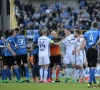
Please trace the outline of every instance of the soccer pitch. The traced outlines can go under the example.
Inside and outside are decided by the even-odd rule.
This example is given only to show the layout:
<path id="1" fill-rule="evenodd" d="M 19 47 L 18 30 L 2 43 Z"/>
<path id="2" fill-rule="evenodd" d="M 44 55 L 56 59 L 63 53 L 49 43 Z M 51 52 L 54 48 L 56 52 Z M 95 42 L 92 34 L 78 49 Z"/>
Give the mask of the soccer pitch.
<path id="1" fill-rule="evenodd" d="M 34 83 L 31 77 L 30 80 L 32 82 L 28 83 L 14 83 L 16 82 L 12 83 L 0 83 L 0 90 L 87 90 L 91 89 L 87 87 L 87 83 L 86 82 L 82 83 L 72 83 L 72 80 L 71 80 L 66 83 L 64 82 L 65 78 L 60 78 L 61 82 L 59 83 L 54 83 L 56 82 L 52 83 Z M 100 90 L 99 86 L 98 88 L 91 88 L 92 90 L 95 89 Z M 98 78 L 97 79 L 100 83 L 100 78 Z"/>

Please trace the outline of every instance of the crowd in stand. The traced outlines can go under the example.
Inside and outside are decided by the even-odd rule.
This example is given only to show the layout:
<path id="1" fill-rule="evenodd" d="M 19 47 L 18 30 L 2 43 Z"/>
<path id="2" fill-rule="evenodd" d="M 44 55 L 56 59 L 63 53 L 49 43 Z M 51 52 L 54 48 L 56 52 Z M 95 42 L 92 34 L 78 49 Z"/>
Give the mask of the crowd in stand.
<path id="1" fill-rule="evenodd" d="M 15 0 L 14 2 L 15 8 L 14 6 L 16 21 L 17 19 L 17 25 L 19 26 L 20 30 L 38 30 L 42 27 L 47 27 L 49 31 L 56 30 L 60 31 L 62 30 L 63 32 L 64 28 L 71 28 L 73 31 L 73 28 L 77 26 L 80 27 L 81 30 L 89 30 L 91 27 L 91 22 L 96 21 L 98 21 L 99 26 L 98 29 L 100 29 L 100 0 L 95 0 L 94 4 L 92 1 L 92 0 L 88 3 L 87 1 L 89 0 L 78 0 L 78 3 L 77 0 L 76 1 L 78 4 L 79 2 L 79 9 L 74 8 L 73 5 L 69 5 L 68 6 L 67 1 L 62 3 L 58 0 L 55 1 L 50 3 L 49 5 L 45 3 L 47 2 L 43 0 L 43 1 L 39 8 L 35 6 L 32 5 L 31 0 L 26 4 L 23 2 L 22 3 L 18 0 Z M 65 33 L 60 33 L 60 35 L 62 35 Z"/>

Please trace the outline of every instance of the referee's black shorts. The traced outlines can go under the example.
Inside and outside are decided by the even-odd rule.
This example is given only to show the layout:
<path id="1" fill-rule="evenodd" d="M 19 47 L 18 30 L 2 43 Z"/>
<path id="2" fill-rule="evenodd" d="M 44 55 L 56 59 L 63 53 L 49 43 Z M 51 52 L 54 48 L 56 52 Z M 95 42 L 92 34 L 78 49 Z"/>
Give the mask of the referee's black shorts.
<path id="1" fill-rule="evenodd" d="M 86 53 L 86 55 L 88 63 L 88 67 L 96 67 L 97 65 L 98 55 L 98 51 L 97 50 L 93 48 L 89 48 Z"/>

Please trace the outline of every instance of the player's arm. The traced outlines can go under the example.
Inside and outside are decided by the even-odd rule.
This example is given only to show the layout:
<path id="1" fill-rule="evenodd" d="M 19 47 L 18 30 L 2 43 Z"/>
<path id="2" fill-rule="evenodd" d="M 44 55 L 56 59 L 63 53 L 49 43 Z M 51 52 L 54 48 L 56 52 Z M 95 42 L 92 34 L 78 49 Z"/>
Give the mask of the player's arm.
<path id="1" fill-rule="evenodd" d="M 2 41 L 7 42 L 7 40 L 2 37 L 1 36 L 1 40 L 4 40 Z"/>
<path id="2" fill-rule="evenodd" d="M 7 45 L 8 50 L 12 53 L 13 56 L 16 56 L 16 54 L 11 48 L 11 44 L 9 42 Z"/>
<path id="3" fill-rule="evenodd" d="M 97 42 L 93 47 L 94 49 L 99 43 L 100 45 L 100 35 L 99 38 Z"/>
<path id="4" fill-rule="evenodd" d="M 84 47 L 84 44 L 86 40 L 84 37 L 83 40 L 77 51 L 79 55 L 81 49 Z"/>

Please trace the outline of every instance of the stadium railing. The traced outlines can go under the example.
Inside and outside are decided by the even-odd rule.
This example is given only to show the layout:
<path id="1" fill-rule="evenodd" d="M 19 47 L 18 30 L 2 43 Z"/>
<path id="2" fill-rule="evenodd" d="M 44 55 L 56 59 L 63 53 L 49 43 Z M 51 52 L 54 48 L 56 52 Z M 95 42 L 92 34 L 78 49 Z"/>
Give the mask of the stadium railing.
<path id="1" fill-rule="evenodd" d="M 10 29 L 16 28 L 17 26 L 17 22 L 15 17 L 14 4 L 14 0 L 10 0 Z"/>

